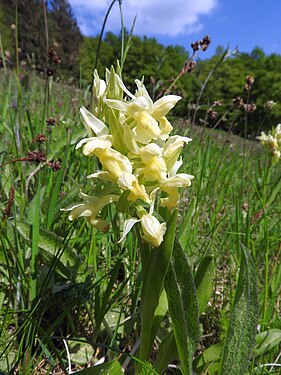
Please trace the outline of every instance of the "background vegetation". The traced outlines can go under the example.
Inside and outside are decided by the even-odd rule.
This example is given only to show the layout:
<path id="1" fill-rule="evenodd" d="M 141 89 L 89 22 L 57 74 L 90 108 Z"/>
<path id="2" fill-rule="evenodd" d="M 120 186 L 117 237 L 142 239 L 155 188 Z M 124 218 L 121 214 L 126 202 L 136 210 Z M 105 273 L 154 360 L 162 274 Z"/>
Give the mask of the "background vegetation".
<path id="1" fill-rule="evenodd" d="M 256 136 L 262 128 L 266 130 L 270 129 L 278 123 L 281 115 L 281 56 L 277 54 L 266 55 L 261 48 L 257 47 L 250 53 L 230 53 L 223 63 L 216 67 L 224 51 L 223 46 L 211 46 L 215 52 L 213 57 L 205 60 L 203 54 L 199 56 L 195 72 L 191 75 L 184 75 L 174 89 L 184 97 L 174 114 L 185 118 L 189 118 L 196 103 L 196 121 L 207 121 L 210 126 L 214 125 L 213 119 L 205 119 L 206 110 L 216 101 L 221 101 L 222 105 L 215 110 L 222 116 L 227 112 L 218 126 L 225 128 L 231 123 L 231 130 L 244 136 L 244 118 L 230 109 L 233 101 L 237 96 L 244 97 L 246 102 L 254 103 L 257 107 L 248 124 L 246 136 Z M 89 37 L 82 36 L 70 6 L 67 0 L 54 0 L 44 9 L 40 0 L 20 0 L 18 8 L 18 37 L 19 59 L 26 71 L 34 70 L 42 75 L 49 74 L 53 75 L 56 81 L 71 82 L 79 82 L 80 86 L 86 87 L 91 81 L 96 58 L 99 36 Z M 123 73 L 124 82 L 131 88 L 133 80 L 145 76 L 145 82 L 153 97 L 157 97 L 162 90 L 166 89 L 178 74 L 190 54 L 191 49 L 187 51 L 181 46 L 169 46 L 165 47 L 152 38 L 133 36 L 132 41 L 132 47 L 129 51 Z M 16 0 L 0 0 L 0 25 L 2 42 L 6 57 L 6 64 L 12 67 L 16 64 L 15 47 L 15 30 L 11 29 L 11 25 L 16 25 Z M 108 32 L 104 37 L 101 46 L 97 67 L 102 77 L 104 68 L 116 63 L 116 57 L 120 56 L 121 44 L 121 37 Z M 247 74 L 253 76 L 255 80 L 250 97 L 243 90 Z M 269 100 L 276 103 L 270 110 L 268 104 Z M 204 85 L 208 73 L 215 70 Z M 204 90 L 197 104 L 198 97 L 203 86 Z"/>

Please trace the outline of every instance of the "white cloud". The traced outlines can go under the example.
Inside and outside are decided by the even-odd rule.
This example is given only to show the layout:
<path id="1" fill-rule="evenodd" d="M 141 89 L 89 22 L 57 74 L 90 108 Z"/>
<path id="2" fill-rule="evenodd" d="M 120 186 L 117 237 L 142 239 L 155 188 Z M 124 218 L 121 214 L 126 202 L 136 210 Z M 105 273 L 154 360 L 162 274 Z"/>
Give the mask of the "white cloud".
<path id="1" fill-rule="evenodd" d="M 198 32 L 203 26 L 200 17 L 211 13 L 215 8 L 218 0 L 122 0 L 122 9 L 125 27 L 130 30 L 135 15 L 137 15 L 137 19 L 134 30 L 134 34 L 152 36 L 161 36 L 159 35 L 174 37 L 185 34 L 190 34 Z M 105 15 L 112 0 L 69 0 L 81 30 L 84 35 L 95 35 L 100 32 Z M 109 16 L 105 30 L 119 33 L 121 27 L 118 1 L 116 1 Z"/>

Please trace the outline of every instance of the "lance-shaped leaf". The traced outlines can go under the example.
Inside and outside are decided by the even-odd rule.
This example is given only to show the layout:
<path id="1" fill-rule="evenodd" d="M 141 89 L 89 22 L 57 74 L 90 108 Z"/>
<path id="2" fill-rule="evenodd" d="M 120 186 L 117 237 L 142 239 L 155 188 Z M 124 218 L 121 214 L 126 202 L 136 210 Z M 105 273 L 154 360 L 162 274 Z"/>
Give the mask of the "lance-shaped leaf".
<path id="1" fill-rule="evenodd" d="M 168 300 L 169 311 L 171 318 L 179 356 L 181 363 L 183 374 L 187 375 L 192 374 L 192 360 L 199 338 L 199 332 L 198 309 L 195 286 L 191 270 L 187 258 L 178 241 L 175 241 L 174 249 L 171 260 L 170 266 L 165 279 L 165 289 L 167 294 Z"/>
<path id="2" fill-rule="evenodd" d="M 246 247 L 242 245 L 242 258 L 238 284 L 234 304 L 232 311 L 227 335 L 224 346 L 220 375 L 228 374 L 229 375 L 243 375 L 247 371 L 253 347 L 254 347 L 259 314 L 259 306 L 257 292 L 257 281 L 254 263 L 250 254 Z"/>
<path id="3" fill-rule="evenodd" d="M 76 372 L 72 372 L 73 375 L 75 374 L 80 375 L 101 375 L 99 374 L 108 375 L 123 375 L 122 367 L 121 366 L 119 362 L 115 360 L 116 361 L 109 362 L 84 369 Z"/>

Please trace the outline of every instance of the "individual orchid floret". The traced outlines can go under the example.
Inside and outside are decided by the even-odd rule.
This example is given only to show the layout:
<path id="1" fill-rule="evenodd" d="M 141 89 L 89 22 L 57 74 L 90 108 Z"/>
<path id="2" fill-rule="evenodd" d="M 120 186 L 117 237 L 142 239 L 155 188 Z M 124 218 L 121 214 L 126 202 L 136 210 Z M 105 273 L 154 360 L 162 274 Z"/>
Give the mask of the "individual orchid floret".
<path id="1" fill-rule="evenodd" d="M 107 87 L 105 81 L 101 79 L 100 78 L 96 69 L 94 71 L 93 87 L 92 88 L 93 94 L 95 98 L 100 99 L 104 94 Z"/>
<path id="2" fill-rule="evenodd" d="M 187 174 L 183 173 L 179 173 L 166 179 L 166 180 L 161 181 L 160 185 L 161 191 L 167 192 L 168 196 L 160 199 L 160 206 L 165 207 L 171 209 L 175 208 L 178 204 L 180 195 L 179 194 L 179 188 L 185 187 L 189 187 L 191 185 L 191 181 L 194 177 L 194 176 Z"/>
<path id="3" fill-rule="evenodd" d="M 82 140 L 77 144 L 76 148 L 81 147 L 84 143 L 83 151 L 84 155 L 89 156 L 96 156 L 99 160 L 101 164 L 109 174 L 110 180 L 115 181 L 125 172 L 132 173 L 132 165 L 130 161 L 126 156 L 115 150 L 111 146 L 111 141 L 101 139 L 96 137 L 86 139 Z M 90 176 L 93 177 L 93 175 Z"/>
<path id="4" fill-rule="evenodd" d="M 181 151 L 182 150 L 185 143 L 188 144 L 191 140 L 190 138 L 176 135 L 169 137 L 169 138 L 166 142 L 163 148 L 163 157 L 166 163 L 168 172 L 172 168 L 178 159 Z"/>
<path id="5" fill-rule="evenodd" d="M 148 144 L 151 140 L 156 140 L 160 137 L 161 133 L 158 123 L 150 114 L 145 111 L 139 111 L 135 113 L 136 126 L 134 130 L 136 136 L 136 140 L 140 143 L 144 144 Z"/>
<path id="6" fill-rule="evenodd" d="M 165 116 L 159 118 L 159 124 L 160 130 L 161 132 L 160 137 L 162 140 L 166 140 L 168 139 L 170 134 L 173 129 L 172 125 L 171 124 L 167 119 Z"/>
<path id="7" fill-rule="evenodd" d="M 125 221 L 123 230 L 123 234 L 119 242 L 123 241 L 132 228 L 136 223 L 140 222 L 141 227 L 142 231 L 141 238 L 153 247 L 159 247 L 163 240 L 163 238 L 167 228 L 166 223 L 160 223 L 158 219 L 153 215 L 155 199 L 156 199 L 156 194 L 159 189 L 158 188 L 151 192 L 150 196 L 151 200 L 150 208 L 148 213 L 142 208 L 139 209 L 138 212 L 140 219 L 135 218 L 131 218 Z"/>
<path id="8" fill-rule="evenodd" d="M 159 146 L 154 143 L 151 143 L 141 148 L 140 147 L 139 155 L 144 165 L 144 167 L 137 169 L 137 173 L 143 176 L 144 181 L 159 181 L 165 179 L 167 175 L 167 169 L 165 161 L 162 156 L 162 150 Z"/>
<path id="9" fill-rule="evenodd" d="M 97 229 L 102 232 L 107 232 L 109 228 L 109 224 L 104 220 L 96 217 L 104 207 L 110 203 L 118 201 L 119 197 L 118 195 L 107 195 L 99 197 L 90 196 L 81 192 L 79 194 L 83 199 L 83 203 L 74 204 L 61 210 L 62 211 L 71 211 L 68 217 L 70 221 L 74 220 L 81 217 L 85 217 L 90 224 Z"/>
<path id="10" fill-rule="evenodd" d="M 145 189 L 144 185 L 141 185 L 138 180 L 136 176 L 130 173 L 128 173 L 124 172 L 117 180 L 117 184 L 121 189 L 125 190 L 129 190 L 130 192 L 127 198 L 130 201 L 135 201 L 139 199 L 140 199 L 148 203 L 150 203 L 150 199 Z"/>
<path id="11" fill-rule="evenodd" d="M 164 234 L 165 234 L 167 227 L 166 228 L 166 223 L 160 223 L 156 217 L 151 214 L 147 214 L 143 215 L 140 222 L 141 222 L 141 226 L 143 231 L 142 239 L 153 247 L 158 247 L 162 243 Z"/>

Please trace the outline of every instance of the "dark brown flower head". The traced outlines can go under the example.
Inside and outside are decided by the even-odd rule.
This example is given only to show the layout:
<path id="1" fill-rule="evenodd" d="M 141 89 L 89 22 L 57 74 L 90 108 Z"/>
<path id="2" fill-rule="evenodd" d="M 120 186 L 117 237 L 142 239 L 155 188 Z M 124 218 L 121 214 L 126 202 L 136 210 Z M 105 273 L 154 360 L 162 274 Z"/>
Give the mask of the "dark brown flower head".
<path id="1" fill-rule="evenodd" d="M 52 62 L 55 64 L 60 64 L 61 62 L 61 61 L 57 53 L 54 49 L 55 48 L 50 48 L 48 52 L 48 56 L 51 63 Z"/>
<path id="2" fill-rule="evenodd" d="M 235 108 L 241 108 L 244 104 L 243 99 L 241 97 L 237 96 L 234 100 L 233 98 L 233 104 Z"/>
<path id="3" fill-rule="evenodd" d="M 46 71 L 48 77 L 50 77 L 54 75 L 54 69 L 53 69 L 50 67 L 48 67 L 47 69 L 47 73 Z"/>
<path id="4" fill-rule="evenodd" d="M 56 161 L 52 161 L 48 162 L 48 164 L 53 171 L 55 172 L 61 169 L 61 161 L 60 159 Z"/>
<path id="5" fill-rule="evenodd" d="M 39 151 L 29 151 L 27 154 L 27 160 L 30 161 L 34 161 L 39 163 L 40 162 L 44 162 L 42 163 L 46 162 L 46 158 L 45 154 Z"/>
<path id="6" fill-rule="evenodd" d="M 255 80 L 253 79 L 255 78 L 249 75 L 246 77 L 246 82 L 248 86 L 252 86 Z"/>
<path id="7" fill-rule="evenodd" d="M 196 66 L 196 62 L 193 60 L 187 60 L 181 72 L 181 74 L 184 74 L 186 72 L 190 73 L 194 70 Z"/>
<path id="8" fill-rule="evenodd" d="M 211 108 L 209 108 L 207 112 L 209 117 L 212 119 L 216 119 L 218 115 L 218 113 Z"/>
<path id="9" fill-rule="evenodd" d="M 204 39 L 200 41 L 200 44 L 202 51 L 206 51 L 211 42 L 211 40 L 209 36 L 207 35 L 203 38 Z"/>
<path id="10" fill-rule="evenodd" d="M 13 186 L 10 189 L 9 193 L 9 197 L 7 205 L 4 211 L 3 212 L 2 217 L 2 221 L 4 221 L 10 214 L 14 200 L 14 194 L 15 190 Z"/>
<path id="11" fill-rule="evenodd" d="M 213 107 L 217 106 L 221 106 L 222 104 L 222 102 L 220 101 L 214 101 L 213 105 L 211 106 Z"/>
<path id="12" fill-rule="evenodd" d="M 48 118 L 46 121 L 47 125 L 54 126 L 56 124 L 56 120 L 53 118 Z"/>
<path id="13" fill-rule="evenodd" d="M 254 104 L 244 104 L 244 109 L 246 113 L 251 113 L 255 111 L 256 109 L 256 105 Z"/>
<path id="14" fill-rule="evenodd" d="M 45 136 L 46 135 L 40 134 L 37 135 L 37 136 L 33 138 L 32 143 L 37 143 L 35 142 L 42 143 L 46 142 L 46 140 L 47 140 Z"/>
<path id="15" fill-rule="evenodd" d="M 193 43 L 191 43 L 191 47 L 193 50 L 193 52 L 198 51 L 200 48 L 200 43 L 201 42 L 197 41 Z"/>

